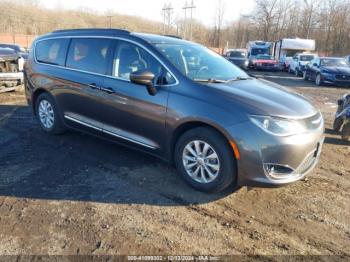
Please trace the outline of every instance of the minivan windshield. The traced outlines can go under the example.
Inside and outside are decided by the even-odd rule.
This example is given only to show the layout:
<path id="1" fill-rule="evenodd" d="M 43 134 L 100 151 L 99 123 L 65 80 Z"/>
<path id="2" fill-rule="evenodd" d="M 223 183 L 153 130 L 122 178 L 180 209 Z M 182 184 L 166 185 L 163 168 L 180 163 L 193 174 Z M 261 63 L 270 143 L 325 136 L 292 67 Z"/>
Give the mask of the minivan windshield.
<path id="1" fill-rule="evenodd" d="M 200 81 L 198 82 L 206 81 L 214 83 L 219 82 L 248 79 L 248 75 L 243 71 L 218 54 L 202 46 L 194 44 L 170 43 L 159 43 L 154 46 L 163 53 L 176 68 L 189 78 L 195 81 Z"/>

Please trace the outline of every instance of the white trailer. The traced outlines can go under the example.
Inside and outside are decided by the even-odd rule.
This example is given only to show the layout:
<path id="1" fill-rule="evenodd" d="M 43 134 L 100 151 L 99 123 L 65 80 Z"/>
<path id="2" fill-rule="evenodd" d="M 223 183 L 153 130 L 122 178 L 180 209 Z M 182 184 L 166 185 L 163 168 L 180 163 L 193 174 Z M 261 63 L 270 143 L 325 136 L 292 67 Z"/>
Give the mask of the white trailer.
<path id="1" fill-rule="evenodd" d="M 311 52 L 315 51 L 316 45 L 315 40 L 309 39 L 302 39 L 298 38 L 292 39 L 285 38 L 278 41 L 274 42 L 273 49 L 273 55 L 275 59 L 279 61 L 282 66 L 287 69 L 290 61 L 295 54 L 300 53 L 307 52 Z"/>

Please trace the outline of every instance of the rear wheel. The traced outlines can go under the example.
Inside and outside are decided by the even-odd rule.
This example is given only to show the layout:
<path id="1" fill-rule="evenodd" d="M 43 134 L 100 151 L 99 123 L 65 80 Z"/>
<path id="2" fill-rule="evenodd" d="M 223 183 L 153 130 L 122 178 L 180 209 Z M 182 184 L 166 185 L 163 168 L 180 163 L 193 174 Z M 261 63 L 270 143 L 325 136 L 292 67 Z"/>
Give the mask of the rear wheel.
<path id="1" fill-rule="evenodd" d="M 37 98 L 36 103 L 36 115 L 40 125 L 43 131 L 47 133 L 57 135 L 63 133 L 65 130 L 64 126 L 59 115 L 58 109 L 55 103 L 53 98 L 47 93 L 43 93 Z"/>
<path id="2" fill-rule="evenodd" d="M 344 125 L 341 133 L 342 140 L 347 141 L 349 140 L 350 136 L 350 122 L 348 122 L 348 123 Z"/>
<path id="3" fill-rule="evenodd" d="M 182 135 L 176 144 L 174 156 L 177 169 L 182 176 L 189 185 L 198 190 L 205 192 L 218 192 L 223 190 L 230 186 L 236 179 L 236 164 L 232 150 L 225 139 L 221 134 L 210 128 L 199 127 L 191 130 Z"/>

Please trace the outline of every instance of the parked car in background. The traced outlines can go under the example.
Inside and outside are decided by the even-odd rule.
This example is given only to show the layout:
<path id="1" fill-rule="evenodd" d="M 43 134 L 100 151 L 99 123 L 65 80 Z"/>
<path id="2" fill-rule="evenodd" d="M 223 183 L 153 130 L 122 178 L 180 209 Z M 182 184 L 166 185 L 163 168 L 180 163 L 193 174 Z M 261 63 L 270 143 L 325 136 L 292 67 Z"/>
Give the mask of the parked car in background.
<path id="1" fill-rule="evenodd" d="M 271 55 L 257 55 L 252 61 L 252 68 L 256 69 L 257 70 L 267 70 L 276 71 L 280 69 L 278 61 L 274 59 Z"/>
<path id="2" fill-rule="evenodd" d="M 345 58 L 348 62 L 350 65 L 350 55 L 348 56 L 345 57 Z"/>
<path id="3" fill-rule="evenodd" d="M 302 76 L 306 66 L 311 61 L 319 55 L 313 54 L 301 53 L 300 55 L 299 53 L 294 56 L 289 65 L 288 73 L 293 73 L 297 76 Z"/>
<path id="4" fill-rule="evenodd" d="M 224 57 L 231 62 L 237 66 L 243 69 L 245 69 L 248 67 L 247 50 L 243 49 L 231 49 L 227 51 Z"/>
<path id="5" fill-rule="evenodd" d="M 26 61 L 28 58 L 28 54 L 29 54 L 27 50 L 19 45 L 15 44 L 8 44 L 0 43 L 0 48 L 9 48 L 13 49 L 16 53 Z"/>
<path id="6" fill-rule="evenodd" d="M 61 134 L 67 127 L 79 130 L 144 151 L 175 164 L 179 173 L 192 187 L 205 192 L 221 191 L 236 184 L 241 185 L 280 186 L 300 180 L 316 166 L 323 143 L 324 122 L 321 113 L 306 100 L 300 96 L 272 86 L 250 77 L 242 70 L 214 52 L 200 45 L 171 37 L 134 33 L 113 29 L 81 29 L 57 31 L 37 38 L 25 67 L 25 90 L 28 103 L 32 108 L 43 131 L 50 134 Z"/>
<path id="7" fill-rule="evenodd" d="M 340 99 L 338 101 L 338 107 L 335 118 L 334 122 L 333 127 L 336 132 L 341 132 L 341 136 L 343 140 L 348 141 L 350 138 L 350 93 L 345 95 Z"/>
<path id="8" fill-rule="evenodd" d="M 308 80 L 315 81 L 316 86 L 320 86 L 323 84 L 329 84 L 345 86 L 350 86 L 350 66 L 346 59 L 342 58 L 332 57 L 319 57 L 321 58 L 316 58 L 311 61 L 307 66 L 306 64 L 306 69 L 303 74 L 304 80 Z"/>
<path id="9" fill-rule="evenodd" d="M 0 92 L 14 90 L 14 86 L 15 87 L 22 84 L 23 78 L 23 69 L 24 59 L 17 54 L 13 49 L 9 48 L 0 48 Z"/>
<path id="10" fill-rule="evenodd" d="M 316 44 L 315 40 L 309 39 L 292 38 L 294 39 L 287 38 L 285 38 L 274 42 L 273 47 L 273 51 L 272 53 L 275 59 L 278 60 L 282 68 L 283 69 L 288 71 L 291 62 L 294 56 L 298 53 L 307 52 L 311 52 L 315 51 L 316 45 Z"/>
<path id="11" fill-rule="evenodd" d="M 271 44 L 270 42 L 260 41 L 251 41 L 247 43 L 247 53 L 248 63 L 248 67 L 251 68 L 253 64 L 252 62 L 256 57 L 258 55 L 269 55 L 271 52 Z"/>

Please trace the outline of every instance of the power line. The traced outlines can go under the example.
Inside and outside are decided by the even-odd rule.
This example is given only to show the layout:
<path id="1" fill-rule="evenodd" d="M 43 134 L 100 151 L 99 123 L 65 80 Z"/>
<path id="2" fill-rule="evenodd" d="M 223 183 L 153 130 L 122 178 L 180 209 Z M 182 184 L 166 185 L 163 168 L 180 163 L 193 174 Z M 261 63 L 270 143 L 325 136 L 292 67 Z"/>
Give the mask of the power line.
<path id="1" fill-rule="evenodd" d="M 164 6 L 162 10 L 163 12 L 163 20 L 164 18 L 163 25 L 163 35 L 167 34 L 166 33 L 166 20 L 168 20 L 167 22 L 167 26 L 168 30 L 170 28 L 171 20 L 171 15 L 174 8 L 172 8 L 171 3 L 167 4 L 164 4 Z"/>
<path id="2" fill-rule="evenodd" d="M 109 28 L 112 28 L 112 21 L 113 15 L 108 15 L 107 18 L 109 18 Z"/>
<path id="3" fill-rule="evenodd" d="M 187 11 L 189 8 L 190 12 L 190 40 L 192 40 L 193 34 L 193 11 L 196 7 L 195 5 L 194 7 L 194 2 L 195 1 L 191 0 L 191 2 L 189 5 L 186 0 L 186 2 L 184 7 L 183 7 L 185 15 L 184 24 L 184 39 L 186 39 L 187 23 Z"/>

